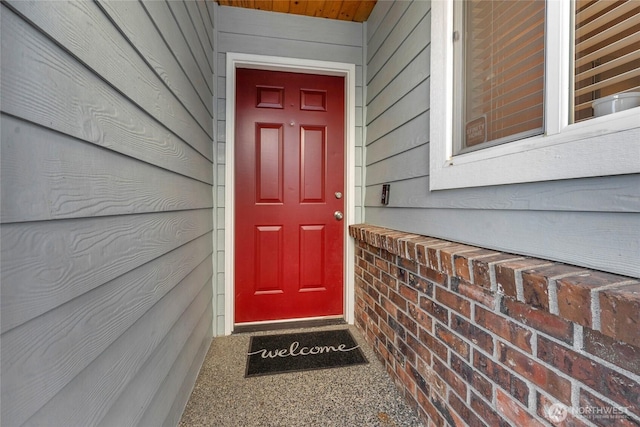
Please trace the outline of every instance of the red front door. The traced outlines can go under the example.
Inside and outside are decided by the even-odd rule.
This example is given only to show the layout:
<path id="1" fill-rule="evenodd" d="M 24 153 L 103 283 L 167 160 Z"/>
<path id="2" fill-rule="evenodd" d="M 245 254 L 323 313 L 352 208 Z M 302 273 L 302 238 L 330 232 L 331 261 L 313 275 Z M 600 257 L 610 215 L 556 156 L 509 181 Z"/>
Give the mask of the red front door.
<path id="1" fill-rule="evenodd" d="M 235 183 L 235 323 L 343 315 L 343 264 L 344 222 L 337 219 L 344 211 L 344 77 L 244 69 L 236 69 Z"/>

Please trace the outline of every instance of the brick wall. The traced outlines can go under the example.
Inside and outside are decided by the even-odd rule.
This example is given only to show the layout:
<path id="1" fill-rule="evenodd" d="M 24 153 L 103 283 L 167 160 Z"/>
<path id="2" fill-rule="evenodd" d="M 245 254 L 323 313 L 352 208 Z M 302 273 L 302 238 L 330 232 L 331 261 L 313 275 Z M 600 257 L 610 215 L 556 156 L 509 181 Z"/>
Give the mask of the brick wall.
<path id="1" fill-rule="evenodd" d="M 426 425 L 515 426 L 559 425 L 568 426 L 640 426 L 640 281 L 549 261 L 493 251 L 368 225 L 350 226 L 350 235 L 357 240 L 355 276 L 356 288 L 356 322 L 404 396 L 421 413 Z"/>

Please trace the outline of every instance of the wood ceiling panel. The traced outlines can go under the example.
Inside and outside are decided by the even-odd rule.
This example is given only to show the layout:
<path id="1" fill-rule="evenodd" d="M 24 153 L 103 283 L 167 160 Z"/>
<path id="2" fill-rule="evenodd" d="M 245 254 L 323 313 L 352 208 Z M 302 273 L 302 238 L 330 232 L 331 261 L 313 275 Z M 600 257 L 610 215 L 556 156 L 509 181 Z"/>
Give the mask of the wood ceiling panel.
<path id="1" fill-rule="evenodd" d="M 246 8 L 303 15 L 322 18 L 343 20 L 348 21 L 362 22 L 366 21 L 375 5 L 377 0 L 213 0 L 224 6 L 241 7 Z"/>

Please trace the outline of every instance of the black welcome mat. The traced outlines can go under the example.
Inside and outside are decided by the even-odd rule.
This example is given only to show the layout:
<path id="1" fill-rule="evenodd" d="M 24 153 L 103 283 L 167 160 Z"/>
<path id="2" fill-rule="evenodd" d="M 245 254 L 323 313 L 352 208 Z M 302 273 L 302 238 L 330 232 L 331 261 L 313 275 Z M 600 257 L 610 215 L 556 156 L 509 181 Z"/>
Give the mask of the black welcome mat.
<path id="1" fill-rule="evenodd" d="M 258 336 L 251 337 L 247 359 L 246 377 L 265 375 L 288 372 L 320 369 L 368 363 L 359 346 L 347 329 L 314 332 Z"/>

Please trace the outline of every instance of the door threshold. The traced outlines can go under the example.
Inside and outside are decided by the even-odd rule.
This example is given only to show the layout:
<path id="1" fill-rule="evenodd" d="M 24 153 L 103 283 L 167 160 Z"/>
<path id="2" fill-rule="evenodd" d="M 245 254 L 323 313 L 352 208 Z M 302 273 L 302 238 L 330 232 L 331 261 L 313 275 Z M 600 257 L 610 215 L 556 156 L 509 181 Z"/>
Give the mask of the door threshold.
<path id="1" fill-rule="evenodd" d="M 256 332 L 287 329 L 305 328 L 327 326 L 347 324 L 343 316 L 338 317 L 327 317 L 317 318 L 284 320 L 274 321 L 251 322 L 235 324 L 234 327 L 233 334 L 252 332 Z"/>

